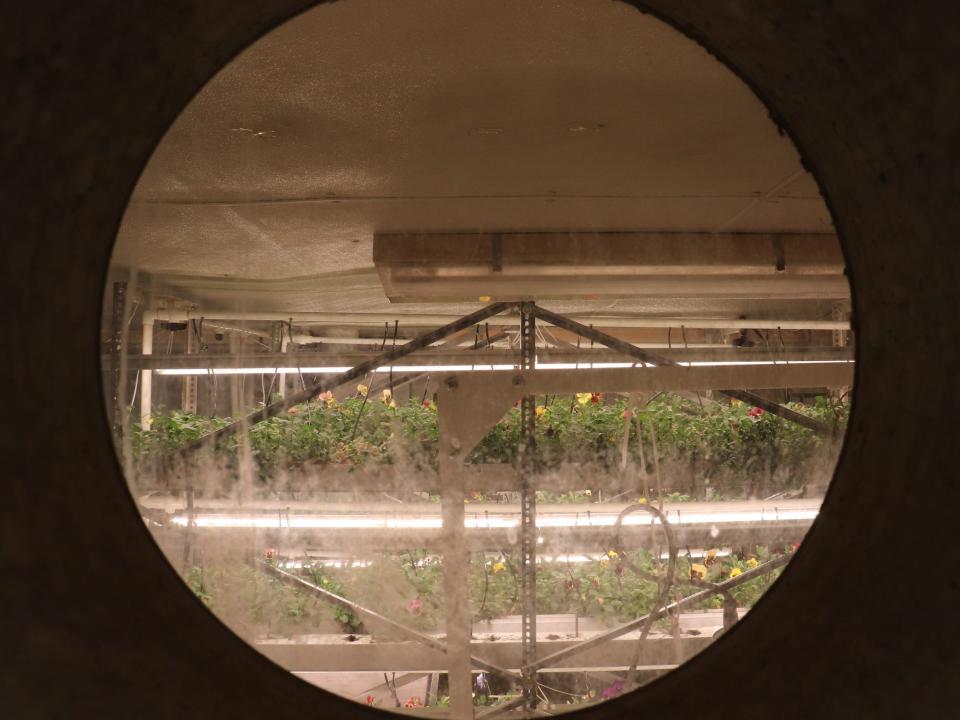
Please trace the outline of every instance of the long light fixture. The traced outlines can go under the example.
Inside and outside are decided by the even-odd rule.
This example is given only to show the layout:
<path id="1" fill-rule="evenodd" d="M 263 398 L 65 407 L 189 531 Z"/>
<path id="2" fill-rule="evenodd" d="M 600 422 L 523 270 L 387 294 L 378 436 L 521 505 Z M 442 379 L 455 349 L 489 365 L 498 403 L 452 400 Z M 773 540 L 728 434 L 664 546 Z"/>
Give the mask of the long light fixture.
<path id="1" fill-rule="evenodd" d="M 282 373 L 325 374 L 341 374 L 353 368 L 345 366 L 290 367 L 213 368 L 164 368 L 153 370 L 156 374 L 168 376 L 239 375 L 270 375 Z M 374 373 L 407 372 L 463 372 L 486 371 L 511 371 L 516 369 L 516 365 L 508 364 L 485 365 L 481 364 L 462 365 L 404 365 L 384 366 L 373 369 Z M 679 361 L 677 365 L 688 367 L 807 365 L 823 365 L 852 364 L 856 361 L 850 359 L 794 360 L 777 360 L 727 361 Z M 537 369 L 544 370 L 613 369 L 635 367 L 636 363 L 624 362 L 620 363 L 545 363 L 537 365 Z"/>
<path id="2" fill-rule="evenodd" d="M 383 515 L 311 515 L 261 514 L 234 515 L 211 513 L 201 513 L 193 515 L 192 524 L 197 527 L 220 528 L 273 529 L 289 529 L 440 530 L 443 526 L 440 516 L 402 517 Z M 813 521 L 819 512 L 818 508 L 784 509 L 774 507 L 751 510 L 705 512 L 701 511 L 668 511 L 664 514 L 671 525 L 714 525 L 718 524 Z M 582 512 L 558 514 L 539 514 L 535 524 L 541 528 L 574 528 L 613 527 L 619 514 L 611 513 Z M 465 529 L 509 529 L 519 527 L 519 515 L 485 515 L 466 516 L 464 523 Z M 635 513 L 623 518 L 623 527 L 660 525 L 659 520 L 648 514 Z M 181 514 L 172 518 L 175 524 L 184 527 L 192 523 L 187 515 Z"/>

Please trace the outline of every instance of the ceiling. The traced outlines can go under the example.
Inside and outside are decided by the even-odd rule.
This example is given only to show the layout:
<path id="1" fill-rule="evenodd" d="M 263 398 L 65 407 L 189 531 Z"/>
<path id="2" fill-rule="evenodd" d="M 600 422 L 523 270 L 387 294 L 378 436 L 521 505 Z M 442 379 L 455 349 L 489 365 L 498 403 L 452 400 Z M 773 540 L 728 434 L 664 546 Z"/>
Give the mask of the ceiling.
<path id="1" fill-rule="evenodd" d="M 788 138 L 781 134 L 752 92 L 699 46 L 652 17 L 609 0 L 469 1 L 465 0 L 344 0 L 308 11 L 255 43 L 212 79 L 174 123 L 143 173 L 122 225 L 114 255 L 116 269 L 136 268 L 169 294 L 208 307 L 241 306 L 266 310 L 391 310 L 372 264 L 374 233 L 514 231 L 833 232 L 828 210 Z M 615 300 L 615 308 L 655 314 L 782 314 L 787 317 L 829 316 L 829 302 L 670 299 Z M 403 305 L 404 313 L 438 306 Z"/>

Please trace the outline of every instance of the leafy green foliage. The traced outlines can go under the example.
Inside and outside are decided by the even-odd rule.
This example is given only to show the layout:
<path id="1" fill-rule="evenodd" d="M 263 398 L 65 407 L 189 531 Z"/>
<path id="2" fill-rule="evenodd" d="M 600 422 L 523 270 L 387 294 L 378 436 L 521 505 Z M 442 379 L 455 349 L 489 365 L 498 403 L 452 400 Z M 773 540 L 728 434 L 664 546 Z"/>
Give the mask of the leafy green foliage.
<path id="1" fill-rule="evenodd" d="M 831 443 L 807 429 L 739 403 L 708 403 L 702 407 L 673 395 L 662 395 L 633 416 L 623 399 L 605 403 L 599 395 L 588 395 L 591 399 L 558 397 L 538 409 L 537 456 L 541 466 L 549 469 L 567 463 L 589 464 L 598 471 L 614 470 L 620 462 L 625 431 L 627 435 L 627 454 L 632 464 L 644 463 L 649 475 L 653 470 L 655 434 L 658 458 L 663 465 L 690 467 L 689 474 L 698 478 L 697 496 L 706 499 L 738 493 L 762 477 L 765 492 L 800 487 L 817 467 L 826 444 Z M 289 413 L 252 426 L 249 432 L 250 447 L 261 479 L 267 481 L 282 470 L 308 463 L 344 463 L 356 466 L 402 461 L 413 468 L 437 467 L 437 411 L 431 403 L 409 403 L 398 406 L 377 399 L 356 397 L 342 402 L 309 402 L 293 408 Z M 141 470 L 172 456 L 177 449 L 228 423 L 230 418 L 204 418 L 179 411 L 155 416 L 151 430 L 133 427 L 133 446 Z M 515 463 L 520 435 L 519 411 L 515 407 L 498 422 L 467 457 L 471 463 Z M 840 429 L 846 424 L 850 405 L 819 397 L 814 404 L 788 403 L 790 408 Z M 235 471 L 238 441 L 235 435 L 219 445 L 218 453 Z M 584 499 L 582 492 L 575 496 L 543 496 L 546 501 L 566 502 Z M 680 496 L 691 493 L 666 488 Z"/>

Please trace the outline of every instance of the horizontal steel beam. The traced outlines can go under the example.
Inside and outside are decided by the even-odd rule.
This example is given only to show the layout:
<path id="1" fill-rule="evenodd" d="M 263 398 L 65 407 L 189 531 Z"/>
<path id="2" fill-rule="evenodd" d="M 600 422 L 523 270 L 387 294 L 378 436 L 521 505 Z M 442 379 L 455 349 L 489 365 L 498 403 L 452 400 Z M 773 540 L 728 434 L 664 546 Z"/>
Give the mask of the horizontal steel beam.
<path id="1" fill-rule="evenodd" d="M 329 672 L 393 671 L 400 672 L 446 672 L 446 661 L 444 653 L 432 648 L 408 642 L 361 642 L 301 643 L 293 641 L 274 641 L 254 644 L 257 650 L 275 663 L 294 672 L 324 671 Z M 641 652 L 640 663 L 646 666 L 672 665 L 688 659 L 708 646 L 713 639 L 708 635 L 683 635 L 679 641 L 680 657 L 676 657 L 678 645 L 672 637 L 649 638 Z M 635 638 L 627 637 L 606 644 L 573 660 L 563 660 L 549 667 L 553 670 L 573 672 L 595 667 L 605 668 L 629 666 L 636 646 Z M 520 642 L 514 639 L 486 640 L 479 639 L 470 643 L 471 656 L 481 656 L 501 667 L 520 668 Z M 537 647 L 549 653 L 574 648 L 579 642 L 575 640 L 549 640 L 540 638 Z"/>
<path id="2" fill-rule="evenodd" d="M 635 392 L 650 391 L 659 392 L 737 388 L 765 389 L 839 387 L 850 385 L 853 379 L 853 362 L 803 364 L 695 366 L 672 366 L 564 370 L 508 370 L 465 373 L 458 379 L 462 386 L 484 384 L 492 392 L 496 389 L 518 388 L 516 393 L 540 395 L 585 392 Z"/>
<path id="3" fill-rule="evenodd" d="M 416 327 L 431 327 L 452 322 L 460 316 L 450 314 L 389 312 L 254 312 L 227 311 L 214 309 L 160 310 L 144 311 L 143 323 L 158 321 L 181 322 L 189 320 L 211 319 L 254 322 L 277 321 L 289 321 L 297 325 L 359 326 L 382 328 L 384 324 L 398 321 L 401 329 Z M 625 313 L 578 313 L 570 316 L 572 320 L 599 328 L 666 328 L 727 329 L 732 328 L 798 330 L 849 330 L 851 326 L 848 320 L 829 320 L 818 318 L 667 317 L 655 317 Z M 499 316 L 484 321 L 491 326 L 519 326 L 519 316 Z"/>
<path id="4" fill-rule="evenodd" d="M 837 239 L 833 234 L 695 233 L 617 233 L 569 232 L 565 233 L 384 234 L 374 236 L 373 258 L 386 295 L 393 302 L 473 300 L 479 296 L 538 299 L 593 297 L 650 297 L 823 298 L 844 299 L 849 297 L 849 285 L 844 275 L 844 262 Z"/>

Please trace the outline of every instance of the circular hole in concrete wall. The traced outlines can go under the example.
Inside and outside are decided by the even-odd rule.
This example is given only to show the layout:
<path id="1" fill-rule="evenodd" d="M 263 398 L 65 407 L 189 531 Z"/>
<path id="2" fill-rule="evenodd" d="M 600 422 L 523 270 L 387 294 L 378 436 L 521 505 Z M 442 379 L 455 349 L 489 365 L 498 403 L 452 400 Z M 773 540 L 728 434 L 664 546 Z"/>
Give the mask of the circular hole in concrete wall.
<path id="1" fill-rule="evenodd" d="M 219 73 L 184 111 L 156 150 L 130 201 L 113 255 L 104 323 L 107 402 L 121 462 L 144 518 L 171 564 L 212 612 L 264 655 L 320 687 L 381 708 L 452 715 L 569 710 L 614 697 L 670 671 L 736 624 L 780 573 L 816 516 L 838 452 L 852 383 L 849 289 L 828 210 L 794 149 L 747 87 L 699 46 L 657 20 L 625 5 L 601 2 L 448 3 L 347 1 L 306 12 L 257 42 Z"/>

